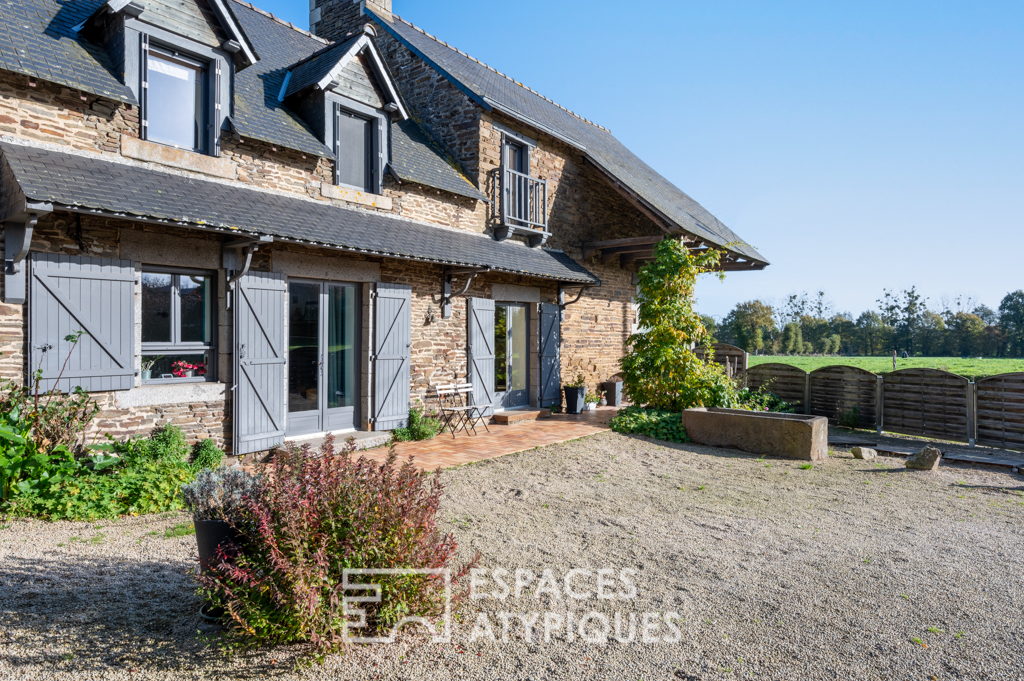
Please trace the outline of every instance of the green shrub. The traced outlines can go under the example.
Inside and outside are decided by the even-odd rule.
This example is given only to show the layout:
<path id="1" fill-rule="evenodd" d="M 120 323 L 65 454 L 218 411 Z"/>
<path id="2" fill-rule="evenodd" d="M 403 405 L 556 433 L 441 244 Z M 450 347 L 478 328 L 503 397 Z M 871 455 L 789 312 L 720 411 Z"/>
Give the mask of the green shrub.
<path id="1" fill-rule="evenodd" d="M 426 440 L 435 437 L 441 430 L 442 426 L 440 420 L 432 416 L 425 415 L 423 409 L 417 406 L 410 409 L 408 423 L 406 427 L 397 428 L 391 431 L 392 439 L 397 442 Z"/>
<path id="2" fill-rule="evenodd" d="M 226 634 L 226 645 L 251 646 L 309 643 L 319 654 L 342 649 L 346 642 L 346 619 L 343 613 L 342 588 L 345 569 L 404 568 L 435 569 L 450 568 L 456 597 L 465 591 L 460 584 L 471 566 L 454 564 L 457 545 L 453 536 L 442 532 L 436 523 L 443 492 L 440 476 L 417 469 L 409 461 L 398 467 L 394 447 L 383 464 L 353 455 L 352 443 L 337 451 L 330 436 L 319 449 L 291 447 L 276 451 L 258 494 L 246 498 L 234 526 L 244 528 L 244 547 L 221 548 L 207 575 L 199 575 L 201 593 L 231 619 Z M 442 613 L 445 602 L 445 582 L 441 575 L 375 575 L 367 580 L 381 585 L 380 602 L 358 604 L 365 611 L 368 630 L 352 630 L 353 636 L 366 636 L 387 631 L 408 615 L 430 616 Z"/>
<path id="3" fill-rule="evenodd" d="M 211 438 L 207 438 L 196 443 L 192 449 L 192 456 L 191 460 L 192 466 L 195 471 L 210 470 L 214 470 L 220 467 L 225 456 L 225 452 L 217 446 Z"/>
<path id="4" fill-rule="evenodd" d="M 795 405 L 784 401 L 775 394 L 766 390 L 762 387 L 756 390 L 745 387 L 738 392 L 738 407 L 745 410 L 770 412 L 791 413 L 795 412 Z"/>
<path id="5" fill-rule="evenodd" d="M 610 428 L 616 432 L 627 434 L 637 434 L 668 441 L 680 443 L 689 442 L 682 421 L 681 412 L 677 412 L 632 406 L 621 410 L 610 422 Z"/>
<path id="6" fill-rule="evenodd" d="M 639 324 L 643 331 L 628 337 L 629 351 L 620 362 L 625 391 L 632 403 L 678 413 L 689 407 L 734 407 L 736 390 L 731 380 L 725 375 L 723 367 L 711 361 L 710 337 L 699 316 L 693 309 L 695 284 L 699 276 L 717 269 L 723 251 L 712 249 L 693 253 L 678 239 L 665 239 L 655 246 L 655 260 L 641 267 L 638 273 L 639 289 L 636 299 L 639 310 Z M 707 362 L 698 357 L 694 351 L 696 344 L 707 347 Z"/>
<path id="7" fill-rule="evenodd" d="M 149 438 L 140 440 L 140 451 L 144 458 L 151 461 L 160 461 L 167 460 L 186 461 L 192 448 L 188 443 L 182 428 L 172 424 L 166 424 L 162 427 L 155 429 Z"/>
<path id="8" fill-rule="evenodd" d="M 9 504 L 13 515 L 38 517 L 50 520 L 94 520 L 104 518 L 115 518 L 122 515 L 140 515 L 178 510 L 182 507 L 178 494 L 180 487 L 193 479 L 193 473 L 183 461 L 152 461 L 138 464 L 133 467 L 99 473 L 83 473 L 49 486 L 39 493 L 17 497 Z"/>
<path id="9" fill-rule="evenodd" d="M 851 429 L 860 427 L 860 422 L 859 405 L 853 405 L 849 410 L 841 411 L 838 416 L 839 425 Z"/>
<path id="10" fill-rule="evenodd" d="M 176 510 L 182 506 L 177 494 L 180 486 L 193 478 L 193 471 L 185 461 L 190 449 L 180 428 L 168 425 L 155 432 L 152 438 L 85 447 L 85 434 L 99 407 L 80 387 L 65 395 L 54 389 L 43 393 L 40 388 L 42 372 L 36 370 L 28 387 L 9 381 L 0 381 L 0 512 L 58 520 L 87 520 Z M 69 360 L 84 332 L 77 332 L 64 338 L 70 345 Z"/>

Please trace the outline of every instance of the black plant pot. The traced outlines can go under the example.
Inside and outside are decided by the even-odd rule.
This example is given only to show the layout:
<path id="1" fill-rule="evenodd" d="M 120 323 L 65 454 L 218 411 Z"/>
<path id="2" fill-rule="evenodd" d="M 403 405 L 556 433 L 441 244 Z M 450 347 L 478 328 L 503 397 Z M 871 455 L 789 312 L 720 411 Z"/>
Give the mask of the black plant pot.
<path id="1" fill-rule="evenodd" d="M 564 392 L 565 396 L 567 413 L 572 414 L 580 414 L 584 409 L 585 403 L 586 387 L 574 387 L 564 386 Z"/>
<path id="2" fill-rule="evenodd" d="M 196 520 L 194 523 L 200 563 L 203 572 L 208 572 L 210 564 L 215 561 L 218 547 L 233 544 L 238 545 L 242 542 L 239 535 L 229 522 L 221 520 Z"/>
<path id="3" fill-rule="evenodd" d="M 608 406 L 621 406 L 622 402 L 622 397 L 623 381 L 610 381 L 602 384 L 602 388 L 605 392 Z"/>

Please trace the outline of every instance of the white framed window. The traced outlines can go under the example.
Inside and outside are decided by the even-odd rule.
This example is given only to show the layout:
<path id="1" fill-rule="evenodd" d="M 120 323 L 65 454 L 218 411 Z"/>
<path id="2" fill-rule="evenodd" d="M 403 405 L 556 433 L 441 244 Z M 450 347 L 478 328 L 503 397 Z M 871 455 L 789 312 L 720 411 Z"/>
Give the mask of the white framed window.
<path id="1" fill-rule="evenodd" d="M 178 52 L 151 44 L 146 54 L 147 64 L 147 94 L 146 105 L 147 140 L 201 153 L 207 152 L 207 124 L 210 109 L 208 80 L 209 64 L 186 56 Z"/>
<path id="2" fill-rule="evenodd" d="M 215 274 L 211 272 L 143 267 L 142 275 L 141 306 L 141 329 L 142 351 L 141 367 L 143 383 L 181 382 L 214 380 L 216 375 Z"/>

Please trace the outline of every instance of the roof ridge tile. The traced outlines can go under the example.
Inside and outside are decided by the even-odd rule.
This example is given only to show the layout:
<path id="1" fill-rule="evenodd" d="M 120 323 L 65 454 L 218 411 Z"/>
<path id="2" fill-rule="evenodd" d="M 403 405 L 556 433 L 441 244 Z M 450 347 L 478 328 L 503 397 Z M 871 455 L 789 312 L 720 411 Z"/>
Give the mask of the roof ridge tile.
<path id="1" fill-rule="evenodd" d="M 548 97 L 480 60 L 466 53 L 442 40 L 398 15 L 394 13 L 392 16 L 430 39 L 475 62 L 509 81 L 546 101 L 578 119 L 597 128 L 610 133 L 610 129 L 588 119 L 556 102 Z"/>

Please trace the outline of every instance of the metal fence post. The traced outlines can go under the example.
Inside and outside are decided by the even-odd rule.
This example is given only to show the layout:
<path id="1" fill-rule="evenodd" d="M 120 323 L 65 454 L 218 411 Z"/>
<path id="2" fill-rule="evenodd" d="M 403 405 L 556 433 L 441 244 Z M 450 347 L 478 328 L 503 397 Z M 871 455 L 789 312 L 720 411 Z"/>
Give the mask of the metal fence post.
<path id="1" fill-rule="evenodd" d="M 967 436 L 970 448 L 976 446 L 977 428 L 977 406 L 976 402 L 977 394 L 977 387 L 975 381 L 969 381 L 967 388 Z"/>
<path id="2" fill-rule="evenodd" d="M 876 431 L 880 436 L 883 432 L 884 422 L 884 376 L 878 375 L 876 378 L 876 392 L 875 401 L 876 423 Z"/>

